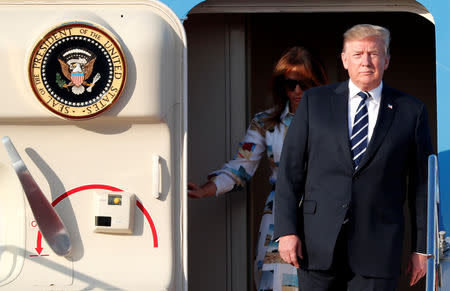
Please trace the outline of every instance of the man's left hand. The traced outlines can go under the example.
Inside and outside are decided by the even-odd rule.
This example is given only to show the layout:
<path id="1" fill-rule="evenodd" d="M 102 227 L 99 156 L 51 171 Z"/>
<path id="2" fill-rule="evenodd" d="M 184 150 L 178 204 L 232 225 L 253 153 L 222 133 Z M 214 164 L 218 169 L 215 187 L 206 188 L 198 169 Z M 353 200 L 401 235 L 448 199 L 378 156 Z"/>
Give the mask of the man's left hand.
<path id="1" fill-rule="evenodd" d="M 410 258 L 406 272 L 407 274 L 411 272 L 410 284 L 409 282 L 410 286 L 416 285 L 415 284 L 424 276 L 425 276 L 427 269 L 427 257 L 425 254 L 413 253 Z"/>

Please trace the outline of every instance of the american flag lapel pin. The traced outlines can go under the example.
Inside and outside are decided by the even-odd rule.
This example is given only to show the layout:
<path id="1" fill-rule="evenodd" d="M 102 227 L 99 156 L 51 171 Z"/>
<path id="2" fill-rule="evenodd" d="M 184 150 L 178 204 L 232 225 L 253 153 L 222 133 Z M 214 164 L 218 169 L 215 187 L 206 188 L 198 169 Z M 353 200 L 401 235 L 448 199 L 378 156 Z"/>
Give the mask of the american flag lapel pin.
<path id="1" fill-rule="evenodd" d="M 392 104 L 388 104 L 388 108 L 390 109 L 394 109 L 393 108 Z"/>

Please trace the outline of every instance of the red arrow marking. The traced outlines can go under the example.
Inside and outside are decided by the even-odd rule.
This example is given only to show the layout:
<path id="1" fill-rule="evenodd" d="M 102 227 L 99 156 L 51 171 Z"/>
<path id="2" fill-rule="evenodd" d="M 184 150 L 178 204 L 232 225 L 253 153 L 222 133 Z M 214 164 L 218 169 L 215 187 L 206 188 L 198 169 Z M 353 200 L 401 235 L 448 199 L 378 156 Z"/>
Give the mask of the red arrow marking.
<path id="1" fill-rule="evenodd" d="M 71 195 L 81 191 L 93 189 L 102 189 L 112 191 L 124 191 L 120 189 L 112 186 L 99 184 L 93 184 L 91 185 L 87 185 L 78 187 L 68 191 L 68 192 L 62 194 L 54 200 L 51 204 L 54 207 L 64 199 Z M 137 206 L 142 212 L 146 218 L 150 226 L 152 232 L 154 247 L 157 248 L 158 246 L 158 240 L 156 228 L 152 219 L 150 215 L 143 205 L 139 200 L 136 200 L 136 204 Z"/>
<path id="2" fill-rule="evenodd" d="M 139 200 L 136 200 L 136 204 L 138 207 L 143 213 L 147 219 L 150 225 L 153 237 L 154 243 L 154 247 L 157 248 L 158 246 L 158 241 L 156 229 L 152 219 L 150 216 L 150 215 Z"/>
<path id="3" fill-rule="evenodd" d="M 78 187 L 68 191 L 68 192 L 62 194 L 54 200 L 51 204 L 54 207 L 60 202 L 64 199 L 73 194 L 82 191 L 92 189 L 102 189 L 112 191 L 124 191 L 118 188 L 106 185 L 94 184 L 92 185 L 87 185 Z"/>
<path id="4" fill-rule="evenodd" d="M 42 246 L 42 235 L 40 231 L 38 231 L 37 240 L 37 247 L 35 248 L 38 254 L 40 255 L 43 249 Z"/>

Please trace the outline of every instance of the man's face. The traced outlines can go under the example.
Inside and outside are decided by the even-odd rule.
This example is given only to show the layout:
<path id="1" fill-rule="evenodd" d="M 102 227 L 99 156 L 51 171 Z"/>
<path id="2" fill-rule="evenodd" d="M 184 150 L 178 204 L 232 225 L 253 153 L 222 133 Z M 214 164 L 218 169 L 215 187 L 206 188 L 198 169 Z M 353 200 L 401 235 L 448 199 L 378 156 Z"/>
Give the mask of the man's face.
<path id="1" fill-rule="evenodd" d="M 360 40 L 353 40 L 345 42 L 344 51 L 341 55 L 344 68 L 347 69 L 350 78 L 354 84 L 358 86 L 361 90 L 368 91 L 377 87 L 381 82 L 384 72 L 387 68 L 389 63 L 389 56 L 385 53 L 384 42 L 381 40 L 374 37 L 370 37 Z"/>

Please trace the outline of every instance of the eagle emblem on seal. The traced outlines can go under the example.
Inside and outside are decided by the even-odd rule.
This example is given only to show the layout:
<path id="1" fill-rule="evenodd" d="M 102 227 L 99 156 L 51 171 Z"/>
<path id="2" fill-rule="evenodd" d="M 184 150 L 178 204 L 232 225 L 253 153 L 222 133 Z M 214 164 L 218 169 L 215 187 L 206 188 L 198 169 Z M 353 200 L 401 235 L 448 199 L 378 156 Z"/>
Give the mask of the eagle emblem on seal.
<path id="1" fill-rule="evenodd" d="M 78 47 L 76 48 L 70 48 L 64 51 L 58 56 L 58 60 L 61 66 L 62 73 L 67 80 L 63 80 L 59 73 L 56 74 L 56 81 L 59 87 L 68 89 L 71 87 L 72 94 L 78 95 L 82 94 L 86 91 L 91 92 L 92 88 L 101 77 L 99 73 L 95 75 L 91 83 L 87 82 L 93 72 L 96 55 L 87 49 Z M 68 79 L 70 83 L 66 83 Z M 87 89 L 84 89 L 86 85 Z"/>

